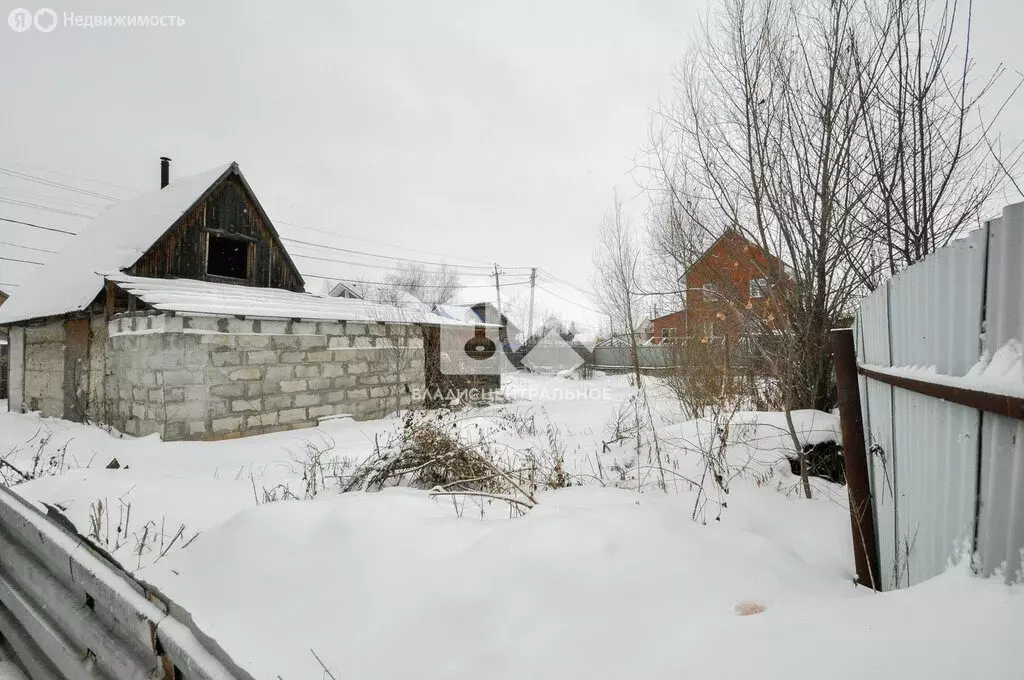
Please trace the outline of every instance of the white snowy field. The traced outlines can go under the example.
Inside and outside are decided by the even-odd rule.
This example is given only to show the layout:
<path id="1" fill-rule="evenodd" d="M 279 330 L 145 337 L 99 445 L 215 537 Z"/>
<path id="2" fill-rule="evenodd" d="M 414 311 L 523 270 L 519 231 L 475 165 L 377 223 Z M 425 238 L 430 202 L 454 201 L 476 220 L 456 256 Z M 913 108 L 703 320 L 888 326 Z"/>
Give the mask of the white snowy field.
<path id="1" fill-rule="evenodd" d="M 443 497 L 407 487 L 340 494 L 330 479 L 308 500 L 266 501 L 268 497 L 310 497 L 310 460 L 336 472 L 367 458 L 401 426 L 401 419 L 329 422 L 319 428 L 215 443 L 174 443 L 117 437 L 99 429 L 30 415 L 0 413 L 0 457 L 39 478 L 21 484 L 10 466 L 1 472 L 28 499 L 60 505 L 82 534 L 92 534 L 126 566 L 192 611 L 197 623 L 257 678 L 328 678 L 316 656 L 339 678 L 821 678 L 1022 678 L 1024 659 L 1016 647 L 1024 636 L 1024 592 L 999 581 L 973 578 L 965 565 L 908 590 L 878 595 L 854 586 L 849 520 L 841 487 L 815 480 L 813 501 L 802 500 L 784 457 L 791 446 L 781 414 L 736 413 L 726 422 L 686 421 L 668 391 L 649 380 L 648 403 L 638 401 L 623 375 L 583 381 L 519 375 L 506 381 L 507 403 L 459 411 L 450 423 L 463 441 L 481 441 L 512 458 L 561 452 L 568 481 L 580 485 L 535 493 L 536 505 L 517 518 L 502 500 Z M 802 442 L 838 438 L 838 421 L 830 414 L 808 411 L 793 414 Z M 643 412 L 651 426 L 639 434 L 628 427 L 628 415 Z M 115 457 L 122 469 L 102 469 Z"/>

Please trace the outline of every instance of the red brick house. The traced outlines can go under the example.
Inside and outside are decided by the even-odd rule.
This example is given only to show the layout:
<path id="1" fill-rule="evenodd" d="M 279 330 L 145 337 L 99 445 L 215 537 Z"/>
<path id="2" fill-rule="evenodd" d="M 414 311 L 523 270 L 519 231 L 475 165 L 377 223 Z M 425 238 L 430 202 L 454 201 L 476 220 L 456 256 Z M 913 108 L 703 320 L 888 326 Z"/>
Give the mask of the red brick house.
<path id="1" fill-rule="evenodd" d="M 686 335 L 708 341 L 725 341 L 734 348 L 745 333 L 755 333 L 774 328 L 778 312 L 777 301 L 773 294 L 771 280 L 779 281 L 786 269 L 783 262 L 746 238 L 736 230 L 729 229 L 705 251 L 703 255 L 688 268 L 685 275 L 686 299 Z"/>
<path id="2" fill-rule="evenodd" d="M 664 315 L 656 318 L 651 321 L 652 329 L 652 335 L 651 340 L 652 344 L 673 343 L 677 341 L 677 339 L 685 337 L 687 333 L 687 314 L 686 310 L 682 310 Z"/>

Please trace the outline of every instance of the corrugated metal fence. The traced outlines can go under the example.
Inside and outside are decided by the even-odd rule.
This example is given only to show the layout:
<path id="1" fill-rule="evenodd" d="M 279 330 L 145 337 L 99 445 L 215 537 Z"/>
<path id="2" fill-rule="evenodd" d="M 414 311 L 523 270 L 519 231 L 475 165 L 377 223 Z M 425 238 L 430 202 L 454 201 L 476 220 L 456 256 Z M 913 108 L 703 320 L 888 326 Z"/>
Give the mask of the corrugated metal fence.
<path id="1" fill-rule="evenodd" d="M 667 344 L 663 345 L 641 345 L 637 347 L 639 364 L 642 369 L 661 369 L 674 367 L 678 360 L 678 349 L 673 346 Z M 602 369 L 620 369 L 631 368 L 633 364 L 630 346 L 596 346 L 593 351 L 595 368 Z"/>
<path id="2" fill-rule="evenodd" d="M 966 545 L 976 549 L 984 575 L 1006 566 L 1010 577 L 1020 567 L 1024 545 L 1024 422 L 917 393 L 861 374 L 861 403 L 868 449 L 883 590 L 911 585 L 943 572 L 949 560 Z M 1007 207 L 1000 218 L 989 221 L 982 229 L 938 251 L 904 271 L 866 298 L 857 314 L 854 328 L 858 364 L 883 369 L 893 367 L 932 367 L 940 375 L 962 377 L 984 356 L 1022 337 L 1024 323 L 1024 207 L 1023 203 Z"/>
<path id="3" fill-rule="evenodd" d="M 0 484 L 0 636 L 14 653 L 16 663 L 34 680 L 76 680 L 82 678 L 120 680 L 252 680 L 250 674 L 237 666 L 219 645 L 196 627 L 190 615 L 153 587 L 136 580 L 74 533 L 57 523 L 9 489 Z"/>

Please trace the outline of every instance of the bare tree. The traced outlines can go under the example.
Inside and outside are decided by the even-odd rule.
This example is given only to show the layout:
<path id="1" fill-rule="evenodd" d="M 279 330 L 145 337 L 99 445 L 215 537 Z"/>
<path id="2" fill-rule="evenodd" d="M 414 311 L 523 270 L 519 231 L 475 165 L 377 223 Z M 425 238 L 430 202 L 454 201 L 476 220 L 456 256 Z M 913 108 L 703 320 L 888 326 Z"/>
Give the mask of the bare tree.
<path id="1" fill-rule="evenodd" d="M 862 84 L 881 63 L 879 46 L 857 30 L 863 21 L 858 0 L 840 0 L 787 3 L 774 0 L 723 0 L 705 25 L 701 38 L 677 72 L 677 99 L 661 111 L 650 167 L 689 226 L 712 237 L 728 230 L 736 231 L 766 254 L 760 271 L 770 290 L 770 309 L 744 316 L 740 296 L 721 291 L 736 312 L 747 336 L 772 339 L 763 350 L 778 377 L 794 447 L 799 455 L 802 449 L 789 413 L 796 408 L 828 408 L 831 400 L 828 332 L 850 309 L 858 284 L 847 262 L 861 258 L 870 244 L 858 238 L 861 212 L 872 185 L 860 165 L 864 154 Z M 811 488 L 804 477 L 805 495 Z"/>
<path id="2" fill-rule="evenodd" d="M 732 228 L 771 256 L 762 273 L 773 293 L 776 312 L 754 317 L 768 320 L 786 376 L 789 408 L 827 407 L 830 400 L 827 331 L 850 310 L 858 283 L 847 262 L 861 257 L 870 245 L 858 239 L 861 213 L 871 185 L 861 168 L 863 116 L 860 85 L 880 63 L 878 46 L 855 30 L 864 19 L 856 14 L 857 0 L 792 4 L 766 0 L 723 0 L 695 48 L 677 72 L 678 93 L 675 102 L 661 112 L 652 168 L 660 170 L 661 185 L 670 187 L 673 203 L 691 226 L 713 237 Z"/>
<path id="3" fill-rule="evenodd" d="M 748 314 L 742 296 L 724 286 L 717 294 L 730 303 L 728 316 L 749 338 L 771 339 L 760 348 L 779 383 L 794 446 L 801 449 L 789 412 L 797 408 L 828 408 L 833 400 L 828 330 L 847 321 L 860 294 L 886 276 L 918 260 L 971 227 L 1002 179 L 995 163 L 986 163 L 986 124 L 979 119 L 981 101 L 1003 69 L 978 82 L 973 78 L 969 47 L 971 6 L 954 0 L 718 0 L 678 71 L 675 98 L 655 116 L 649 152 L 639 167 L 641 183 L 652 192 L 651 259 L 687 267 L 705 239 L 736 230 L 767 255 L 759 264 L 770 291 L 767 308 Z M 1015 169 L 1020 155 L 996 159 Z"/>
<path id="4" fill-rule="evenodd" d="M 650 304 L 668 312 L 682 310 L 686 305 L 684 286 L 687 272 L 713 242 L 718 234 L 712 234 L 689 217 L 688 212 L 694 209 L 692 201 L 687 205 L 684 198 L 673 190 L 678 186 L 676 178 L 654 176 L 661 184 L 649 193 L 651 204 L 646 215 L 645 243 L 650 264 L 645 271 L 644 287 L 650 291 L 675 291 L 669 294 L 656 296 Z"/>
<path id="5" fill-rule="evenodd" d="M 623 214 L 622 204 L 616 195 L 612 209 L 604 218 L 599 228 L 599 245 L 593 256 L 595 270 L 592 283 L 601 301 L 603 309 L 612 320 L 613 331 L 624 333 L 629 339 L 635 380 L 638 387 L 642 385 L 639 363 L 634 315 L 639 299 L 639 270 L 640 250 L 627 218 Z"/>
<path id="6" fill-rule="evenodd" d="M 426 304 L 446 304 L 455 301 L 462 286 L 457 273 L 443 265 L 438 269 L 429 268 L 417 263 L 399 264 L 397 271 L 386 276 L 383 281 L 362 280 L 352 283 L 350 287 L 364 299 L 394 306 L 409 302 L 409 296 Z M 333 289 L 334 283 L 329 280 L 324 287 L 326 293 Z"/>
<path id="7" fill-rule="evenodd" d="M 522 335 L 526 336 L 526 330 L 529 326 L 530 306 L 528 295 L 514 294 L 506 298 L 503 295 L 502 306 L 502 314 L 510 324 L 522 330 Z M 529 339 L 523 336 L 521 341 L 525 342 Z M 534 318 L 538 317 L 535 311 Z"/>
<path id="8" fill-rule="evenodd" d="M 973 3 L 954 0 L 889 0 L 868 18 L 868 26 L 885 58 L 881 69 L 871 69 L 860 85 L 860 100 L 865 109 L 863 132 L 867 153 L 866 169 L 874 185 L 870 198 L 864 204 L 863 229 L 876 246 L 867 261 L 851 261 L 863 283 L 873 289 L 882 277 L 890 276 L 953 240 L 979 222 L 982 210 L 1020 163 L 1019 147 L 992 162 L 987 134 L 1002 108 L 995 109 L 990 120 L 983 120 L 980 109 L 1005 71 L 1001 65 L 990 74 L 975 75 L 971 55 L 971 24 Z"/>
<path id="9" fill-rule="evenodd" d="M 376 296 L 380 302 L 394 303 L 406 293 L 427 304 L 447 304 L 456 300 L 461 287 L 458 273 L 443 265 L 436 269 L 426 267 L 417 263 L 402 263 L 396 272 L 387 276 L 383 285 L 376 287 Z"/>

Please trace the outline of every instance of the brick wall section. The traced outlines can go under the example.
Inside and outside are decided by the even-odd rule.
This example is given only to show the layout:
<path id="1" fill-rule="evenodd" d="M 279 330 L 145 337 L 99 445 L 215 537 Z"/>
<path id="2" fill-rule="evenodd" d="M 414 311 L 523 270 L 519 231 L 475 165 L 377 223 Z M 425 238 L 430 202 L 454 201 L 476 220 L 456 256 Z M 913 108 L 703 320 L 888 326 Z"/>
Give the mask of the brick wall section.
<path id="1" fill-rule="evenodd" d="M 314 426 L 320 418 L 347 413 L 359 420 L 380 417 L 397 409 L 421 405 L 424 383 L 423 335 L 418 327 L 402 324 L 258 320 L 229 318 L 150 316 L 125 316 L 109 322 L 108 367 L 109 423 L 132 435 L 160 433 L 165 440 L 196 439 L 221 439 Z"/>
<path id="2" fill-rule="evenodd" d="M 64 347 L 65 333 L 63 319 L 40 325 L 24 327 L 24 405 L 27 410 L 40 411 L 44 417 L 64 417 L 64 398 L 63 391 L 65 372 Z"/>
<path id="3" fill-rule="evenodd" d="M 653 338 L 653 344 L 660 344 L 666 340 L 671 342 L 678 338 L 683 338 L 687 332 L 687 311 L 679 311 L 652 320 Z"/>

